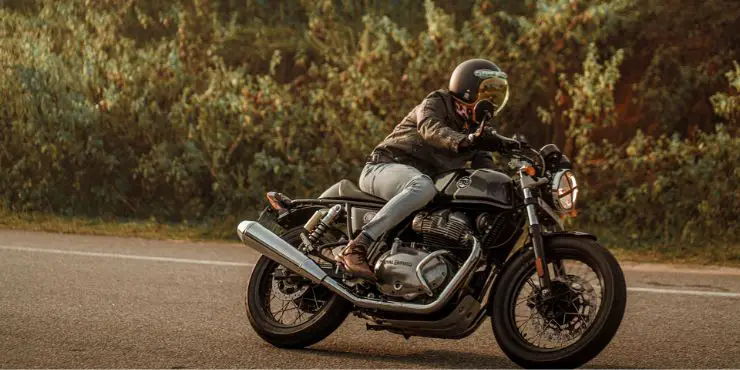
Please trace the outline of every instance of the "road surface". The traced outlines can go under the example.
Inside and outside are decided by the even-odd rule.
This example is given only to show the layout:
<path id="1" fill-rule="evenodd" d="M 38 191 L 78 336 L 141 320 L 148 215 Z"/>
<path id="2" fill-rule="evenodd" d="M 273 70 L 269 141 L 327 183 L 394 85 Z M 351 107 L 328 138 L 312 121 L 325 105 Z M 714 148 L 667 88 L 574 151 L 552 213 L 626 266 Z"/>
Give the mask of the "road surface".
<path id="1" fill-rule="evenodd" d="M 252 266 L 258 256 L 250 250 L 237 244 L 190 243 L 0 230 L 0 368 L 273 368 L 277 367 L 300 368 L 515 368 L 496 345 L 488 321 L 471 336 L 462 340 L 410 339 L 388 333 L 365 331 L 364 322 L 351 316 L 338 331 L 322 342 L 306 350 L 279 350 L 261 341 L 248 325 L 243 302 L 244 292 Z M 740 368 L 740 269 L 686 270 L 670 267 L 626 266 L 627 281 L 630 288 L 625 319 L 616 337 L 606 349 L 586 366 L 603 368 Z"/>

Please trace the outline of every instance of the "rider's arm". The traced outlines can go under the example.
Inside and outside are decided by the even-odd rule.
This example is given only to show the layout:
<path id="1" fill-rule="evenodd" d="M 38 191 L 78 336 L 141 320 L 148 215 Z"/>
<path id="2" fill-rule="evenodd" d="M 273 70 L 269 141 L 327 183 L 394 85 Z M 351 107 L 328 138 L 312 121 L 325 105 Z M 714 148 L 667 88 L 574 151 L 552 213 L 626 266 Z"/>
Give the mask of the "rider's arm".
<path id="1" fill-rule="evenodd" d="M 460 152 L 460 144 L 467 140 L 467 135 L 461 133 L 446 124 L 446 111 L 443 100 L 436 96 L 432 96 L 425 99 L 417 109 L 416 114 L 417 130 L 425 142 L 437 148 L 449 150 L 455 152 Z"/>

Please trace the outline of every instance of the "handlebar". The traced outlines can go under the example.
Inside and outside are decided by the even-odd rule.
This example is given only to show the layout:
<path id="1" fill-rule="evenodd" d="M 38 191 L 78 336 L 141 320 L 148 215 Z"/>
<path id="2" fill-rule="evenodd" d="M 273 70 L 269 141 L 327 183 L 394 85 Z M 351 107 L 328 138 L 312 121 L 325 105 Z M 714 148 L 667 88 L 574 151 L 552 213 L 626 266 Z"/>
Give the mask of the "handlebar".
<path id="1" fill-rule="evenodd" d="M 546 165 L 544 159 L 538 150 L 532 147 L 526 142 L 507 137 L 500 135 L 494 131 L 494 135 L 497 136 L 498 144 L 498 150 L 503 149 L 510 152 L 515 155 L 519 152 L 521 158 L 525 158 L 534 165 L 539 164 L 534 162 L 528 157 L 524 155 L 524 152 L 534 153 L 539 160 L 540 170 L 539 172 L 544 172 Z M 487 124 L 493 117 L 493 112 L 496 108 L 489 101 L 485 100 L 478 103 L 474 108 L 475 115 L 480 114 L 482 117 L 478 128 L 472 135 L 474 141 L 479 141 L 483 138 Z M 519 149 L 511 149 L 506 147 L 507 143 L 510 144 L 514 142 L 518 143 Z M 492 110 L 491 107 L 495 108 Z"/>
<path id="2" fill-rule="evenodd" d="M 546 165 L 544 159 L 538 150 L 531 146 L 527 143 L 521 142 L 521 149 L 512 151 L 512 157 L 525 160 L 534 166 L 539 167 L 537 172 L 544 172 Z M 525 155 L 525 151 L 534 154 L 539 161 L 539 163 L 536 163 L 537 161 Z"/>

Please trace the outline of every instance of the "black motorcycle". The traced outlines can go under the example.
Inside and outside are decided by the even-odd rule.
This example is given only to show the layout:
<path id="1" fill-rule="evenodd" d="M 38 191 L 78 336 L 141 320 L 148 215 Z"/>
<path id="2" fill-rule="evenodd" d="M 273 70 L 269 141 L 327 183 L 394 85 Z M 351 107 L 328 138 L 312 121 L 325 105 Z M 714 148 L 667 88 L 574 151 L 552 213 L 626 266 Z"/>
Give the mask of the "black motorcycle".
<path id="1" fill-rule="evenodd" d="M 562 219 L 574 211 L 578 189 L 569 159 L 552 143 L 537 150 L 523 143 L 521 149 L 507 151 L 515 176 L 487 169 L 459 169 L 435 176 L 438 198 L 383 236 L 368 251 L 368 259 L 378 278 L 377 284 L 347 277 L 333 258 L 382 206 L 384 200 L 362 192 L 352 181 L 343 180 L 326 190 L 318 199 L 291 199 L 281 193 L 267 193 L 269 203 L 257 221 L 242 221 L 238 226 L 238 235 L 245 244 L 262 254 L 252 273 L 246 293 L 247 318 L 256 332 L 266 341 L 280 348 L 301 348 L 317 343 L 332 333 L 351 312 L 368 321 L 368 330 L 382 330 L 403 335 L 454 339 L 470 336 L 489 315 L 497 342 L 508 357 L 522 367 L 569 368 L 581 366 L 601 352 L 613 338 L 624 316 L 627 290 L 623 273 L 615 257 L 590 234 L 564 230 Z"/>

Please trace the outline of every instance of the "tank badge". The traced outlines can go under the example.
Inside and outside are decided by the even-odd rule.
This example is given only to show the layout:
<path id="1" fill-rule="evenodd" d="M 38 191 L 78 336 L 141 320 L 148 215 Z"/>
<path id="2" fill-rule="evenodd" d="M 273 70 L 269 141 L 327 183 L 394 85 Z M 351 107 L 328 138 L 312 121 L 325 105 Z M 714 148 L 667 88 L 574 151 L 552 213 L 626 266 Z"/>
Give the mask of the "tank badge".
<path id="1" fill-rule="evenodd" d="M 472 181 L 470 177 L 469 176 L 465 176 L 463 177 L 462 177 L 457 181 L 456 186 L 458 189 L 462 189 L 466 188 L 471 185 Z"/>

